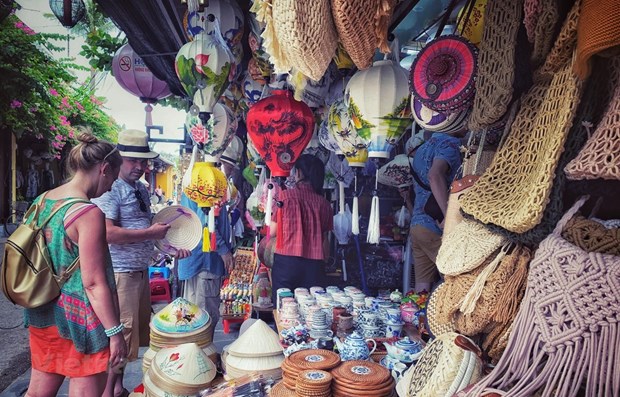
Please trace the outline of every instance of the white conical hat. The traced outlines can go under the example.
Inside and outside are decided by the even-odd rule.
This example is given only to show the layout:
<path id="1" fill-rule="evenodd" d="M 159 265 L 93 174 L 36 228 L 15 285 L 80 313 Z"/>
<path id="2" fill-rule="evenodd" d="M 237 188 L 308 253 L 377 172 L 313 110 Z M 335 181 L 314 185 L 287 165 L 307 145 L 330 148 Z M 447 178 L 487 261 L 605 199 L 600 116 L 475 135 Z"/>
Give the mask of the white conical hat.
<path id="1" fill-rule="evenodd" d="M 230 351 L 226 358 L 226 369 L 232 368 L 238 370 L 251 372 L 254 371 L 267 371 L 276 369 L 280 369 L 281 365 L 285 358 L 282 353 L 278 355 L 258 357 L 242 357 L 234 355 Z M 254 343 L 260 344 L 258 341 Z"/>
<path id="2" fill-rule="evenodd" d="M 280 343 L 278 334 L 262 320 L 258 320 L 251 325 L 243 334 L 238 337 L 236 341 L 231 344 L 228 349 L 229 354 L 241 357 L 261 357 L 279 355 L 283 355 L 283 348 Z"/>
<path id="3" fill-rule="evenodd" d="M 216 366 L 207 356 L 201 348 L 196 343 L 190 343 L 169 348 L 161 349 L 155 356 L 148 372 L 150 380 L 155 387 L 163 390 L 166 394 L 183 395 L 196 395 L 199 391 L 209 387 L 216 375 Z"/>
<path id="4" fill-rule="evenodd" d="M 182 298 L 177 298 L 156 314 L 154 316 L 152 320 L 152 328 L 165 333 L 185 333 L 195 331 L 209 325 L 211 319 L 207 312 L 202 309 L 195 304 Z"/>

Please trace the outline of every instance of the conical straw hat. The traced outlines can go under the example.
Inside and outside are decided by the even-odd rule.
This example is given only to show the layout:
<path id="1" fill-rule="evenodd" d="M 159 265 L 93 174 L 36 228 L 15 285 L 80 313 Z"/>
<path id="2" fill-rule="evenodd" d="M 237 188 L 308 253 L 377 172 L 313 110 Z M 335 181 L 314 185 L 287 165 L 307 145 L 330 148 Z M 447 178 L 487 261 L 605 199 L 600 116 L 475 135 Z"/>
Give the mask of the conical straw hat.
<path id="1" fill-rule="evenodd" d="M 234 355 L 240 357 L 259 357 L 283 355 L 283 348 L 280 343 L 278 334 L 272 329 L 263 320 L 258 320 L 251 325 L 238 339 L 229 346 L 228 351 L 230 355 Z"/>
<path id="2" fill-rule="evenodd" d="M 163 349 L 156 353 L 148 372 L 150 380 L 155 387 L 163 390 L 166 394 L 183 395 L 196 395 L 199 391 L 209 387 L 216 375 L 216 367 L 214 364 L 197 344 L 191 343 Z"/>
<path id="3" fill-rule="evenodd" d="M 211 319 L 207 312 L 203 310 L 193 303 L 181 298 L 177 298 L 154 316 L 152 320 L 153 329 L 166 333 L 186 333 L 198 330 L 203 327 L 209 324 Z"/>
<path id="4" fill-rule="evenodd" d="M 242 357 L 233 355 L 230 351 L 226 359 L 226 368 L 232 367 L 232 368 L 243 371 L 264 371 L 276 369 L 279 369 L 285 358 L 283 354 L 275 356 L 253 357 Z M 256 343 L 259 344 L 258 340 Z"/>

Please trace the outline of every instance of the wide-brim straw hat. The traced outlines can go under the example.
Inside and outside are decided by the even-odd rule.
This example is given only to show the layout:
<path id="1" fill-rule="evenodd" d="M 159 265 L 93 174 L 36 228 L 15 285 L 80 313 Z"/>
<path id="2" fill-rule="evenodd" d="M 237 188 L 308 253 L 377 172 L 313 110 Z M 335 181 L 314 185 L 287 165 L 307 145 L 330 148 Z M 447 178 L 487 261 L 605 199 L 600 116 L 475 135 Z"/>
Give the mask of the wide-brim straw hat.
<path id="1" fill-rule="evenodd" d="M 210 386 L 217 373 L 215 365 L 198 345 L 192 343 L 159 350 L 152 360 L 151 365 L 144 378 L 145 386 L 149 395 L 161 396 L 176 395 L 180 396 L 195 395 Z"/>
<path id="2" fill-rule="evenodd" d="M 139 130 L 128 129 L 120 132 L 118 138 L 117 148 L 122 157 L 135 158 L 152 159 L 157 158 L 159 154 L 150 150 L 148 143 L 149 138 L 147 133 Z"/>
<path id="3" fill-rule="evenodd" d="M 151 330 L 155 330 L 166 334 L 202 332 L 204 328 L 210 326 L 211 319 L 208 313 L 195 304 L 183 298 L 177 298 L 153 316 L 151 323 Z"/>
<path id="4" fill-rule="evenodd" d="M 405 154 L 400 154 L 393 157 L 395 158 L 380 168 L 378 172 L 377 182 L 389 186 L 400 188 L 410 186 L 413 184 L 413 177 L 410 170 L 409 159 Z"/>
<path id="5" fill-rule="evenodd" d="M 452 133 L 463 130 L 467 122 L 469 112 L 469 108 L 466 108 L 459 112 L 445 113 L 436 111 L 427 107 L 417 98 L 413 96 L 411 103 L 412 116 L 418 125 L 423 128 L 430 131 L 437 132 Z"/>
<path id="6" fill-rule="evenodd" d="M 266 323 L 260 319 L 256 321 L 232 343 L 228 348 L 228 353 L 235 356 L 248 358 L 251 357 L 257 358 L 262 357 L 283 355 L 283 349 L 278 334 Z M 237 368 L 245 369 L 242 366 Z"/>
<path id="7" fill-rule="evenodd" d="M 524 233 L 532 229 L 542 221 L 544 211 L 549 201 L 557 166 L 574 119 L 584 85 L 572 72 L 572 63 L 579 9 L 575 6 L 569 14 L 552 51 L 544 64 L 537 72 L 534 86 L 522 97 L 520 109 L 502 146 L 497 152 L 492 163 L 471 190 L 462 197 L 461 204 L 464 212 L 485 223 L 494 224 L 514 233 Z"/>
<path id="8" fill-rule="evenodd" d="M 164 223 L 170 226 L 164 238 L 155 241 L 155 246 L 163 252 L 170 254 L 175 254 L 179 249 L 193 250 L 200 242 L 202 235 L 202 224 L 197 214 L 189 208 L 179 205 L 172 205 L 163 208 L 153 216 L 152 223 Z"/>

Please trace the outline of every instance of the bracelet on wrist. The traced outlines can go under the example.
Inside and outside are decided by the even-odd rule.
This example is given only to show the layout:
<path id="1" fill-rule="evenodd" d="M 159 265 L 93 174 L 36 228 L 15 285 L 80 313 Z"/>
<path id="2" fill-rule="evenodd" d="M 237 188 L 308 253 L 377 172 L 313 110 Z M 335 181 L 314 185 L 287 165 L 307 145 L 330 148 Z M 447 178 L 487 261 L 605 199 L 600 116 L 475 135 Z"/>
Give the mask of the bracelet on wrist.
<path id="1" fill-rule="evenodd" d="M 107 337 L 111 337 L 123 331 L 124 327 L 124 326 L 121 322 L 120 324 L 114 327 L 107 329 L 104 330 L 105 333 Z"/>

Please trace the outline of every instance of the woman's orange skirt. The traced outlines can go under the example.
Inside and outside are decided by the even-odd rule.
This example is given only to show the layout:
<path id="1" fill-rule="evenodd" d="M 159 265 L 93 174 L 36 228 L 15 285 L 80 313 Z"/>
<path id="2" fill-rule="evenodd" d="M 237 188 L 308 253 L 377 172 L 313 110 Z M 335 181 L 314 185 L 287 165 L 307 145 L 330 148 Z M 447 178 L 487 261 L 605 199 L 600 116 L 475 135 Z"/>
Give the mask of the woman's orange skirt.
<path id="1" fill-rule="evenodd" d="M 37 328 L 30 326 L 29 333 L 32 367 L 37 370 L 48 373 L 60 374 L 70 378 L 90 376 L 96 374 L 107 371 L 110 357 L 109 348 L 93 354 L 84 354 L 77 351 L 72 341 L 61 337 L 56 326 L 52 326 L 44 328 Z"/>

